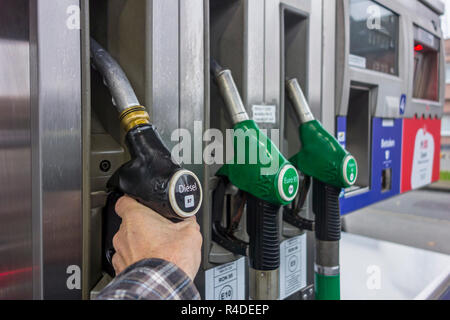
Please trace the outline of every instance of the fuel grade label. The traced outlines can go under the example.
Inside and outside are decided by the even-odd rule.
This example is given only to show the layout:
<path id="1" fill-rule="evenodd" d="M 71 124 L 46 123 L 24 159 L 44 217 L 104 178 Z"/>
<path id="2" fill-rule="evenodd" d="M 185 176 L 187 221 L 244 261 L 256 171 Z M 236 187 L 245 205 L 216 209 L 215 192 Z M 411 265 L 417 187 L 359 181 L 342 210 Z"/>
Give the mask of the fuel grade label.
<path id="1" fill-rule="evenodd" d="M 205 296 L 206 300 L 245 300 L 245 285 L 246 281 L 245 276 L 245 257 L 244 257 L 234 262 L 216 267 L 205 272 Z"/>
<path id="2" fill-rule="evenodd" d="M 289 239 L 281 243 L 280 248 L 280 299 L 282 300 L 287 298 L 300 290 L 306 286 L 306 250 L 307 252 L 306 243 L 306 234 Z"/>

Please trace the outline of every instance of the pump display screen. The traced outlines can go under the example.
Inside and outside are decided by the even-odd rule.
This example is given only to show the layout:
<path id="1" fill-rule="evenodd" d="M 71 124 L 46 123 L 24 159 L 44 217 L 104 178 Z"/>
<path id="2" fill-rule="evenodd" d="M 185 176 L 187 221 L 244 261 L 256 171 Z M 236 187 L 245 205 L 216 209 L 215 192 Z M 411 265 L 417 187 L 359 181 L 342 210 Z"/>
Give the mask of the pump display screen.
<path id="1" fill-rule="evenodd" d="M 440 41 L 437 37 L 421 28 L 415 26 L 414 31 L 414 86 L 413 97 L 419 99 L 435 101 L 439 101 L 439 59 Z"/>
<path id="2" fill-rule="evenodd" d="M 399 22 L 399 16 L 393 12 L 371 0 L 350 0 L 350 53 L 349 62 L 351 66 L 368 69 L 393 75 L 398 75 Z"/>

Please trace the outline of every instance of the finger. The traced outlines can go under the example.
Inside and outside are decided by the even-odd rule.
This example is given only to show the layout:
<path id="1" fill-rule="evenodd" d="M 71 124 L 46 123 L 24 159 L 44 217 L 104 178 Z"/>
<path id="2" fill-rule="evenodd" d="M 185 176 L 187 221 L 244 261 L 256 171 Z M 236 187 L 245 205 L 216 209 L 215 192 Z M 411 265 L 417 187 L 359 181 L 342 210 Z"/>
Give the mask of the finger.
<path id="1" fill-rule="evenodd" d="M 114 236 L 112 240 L 112 243 L 114 248 L 116 252 L 120 252 L 122 248 L 122 243 L 120 237 L 121 239 L 120 232 L 120 228 L 119 230 Z"/>
<path id="2" fill-rule="evenodd" d="M 116 273 L 116 275 L 118 275 L 123 272 L 126 268 L 126 264 L 125 264 L 124 260 L 121 255 L 116 252 L 113 257 L 112 260 L 112 264 L 114 269 Z"/>
<path id="3" fill-rule="evenodd" d="M 123 219 L 124 219 L 128 216 L 137 213 L 141 213 L 147 214 L 154 218 L 159 220 L 159 221 L 167 223 L 172 223 L 153 210 L 141 204 L 137 201 L 127 196 L 122 196 L 117 202 L 115 208 L 117 215 Z"/>

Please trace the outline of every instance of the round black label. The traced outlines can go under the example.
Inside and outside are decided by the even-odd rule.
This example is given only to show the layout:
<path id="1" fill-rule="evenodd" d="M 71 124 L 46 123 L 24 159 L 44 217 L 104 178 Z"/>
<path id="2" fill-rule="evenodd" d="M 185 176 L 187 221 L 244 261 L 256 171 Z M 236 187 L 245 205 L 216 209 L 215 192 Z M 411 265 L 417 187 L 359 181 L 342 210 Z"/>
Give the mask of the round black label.
<path id="1" fill-rule="evenodd" d="M 193 212 L 197 210 L 200 205 L 202 194 L 201 187 L 198 182 L 196 178 L 191 174 L 182 174 L 175 183 L 175 187 L 174 191 L 175 195 L 175 200 L 180 210 L 188 215 Z"/>

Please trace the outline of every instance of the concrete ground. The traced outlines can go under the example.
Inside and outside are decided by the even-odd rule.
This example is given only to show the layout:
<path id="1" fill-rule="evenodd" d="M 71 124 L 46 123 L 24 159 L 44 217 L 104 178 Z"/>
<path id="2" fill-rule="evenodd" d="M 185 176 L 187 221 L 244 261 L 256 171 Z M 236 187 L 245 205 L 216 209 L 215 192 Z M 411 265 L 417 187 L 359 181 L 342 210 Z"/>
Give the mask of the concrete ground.
<path id="1" fill-rule="evenodd" d="M 442 183 L 433 186 L 432 188 L 414 191 L 407 193 L 358 211 L 348 215 L 344 219 L 344 228 L 346 232 L 366 236 L 372 238 L 396 243 L 446 254 L 450 254 L 450 183 Z"/>

